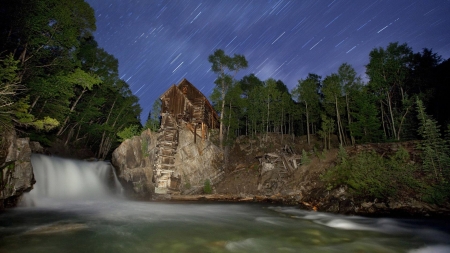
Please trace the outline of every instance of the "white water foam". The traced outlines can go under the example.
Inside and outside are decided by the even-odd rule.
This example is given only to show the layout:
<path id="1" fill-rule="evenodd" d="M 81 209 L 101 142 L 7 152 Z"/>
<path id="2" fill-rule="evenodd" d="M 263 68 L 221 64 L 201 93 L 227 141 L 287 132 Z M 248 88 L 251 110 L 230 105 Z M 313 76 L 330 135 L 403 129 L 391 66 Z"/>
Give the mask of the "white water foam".
<path id="1" fill-rule="evenodd" d="M 422 248 L 411 250 L 410 249 L 409 253 L 449 253 L 450 251 L 450 246 L 446 245 L 434 245 L 430 246 L 427 246 Z"/>
<path id="2" fill-rule="evenodd" d="M 37 205 L 47 199 L 66 201 L 73 200 L 87 200 L 104 199 L 115 195 L 114 189 L 121 188 L 113 169 L 110 163 L 99 161 L 92 162 L 60 158 L 37 154 L 33 154 L 31 160 L 36 181 L 32 191 L 24 196 L 25 205 L 30 204 Z"/>
<path id="3" fill-rule="evenodd" d="M 252 238 L 247 238 L 249 239 L 246 239 L 239 241 L 228 242 L 225 246 L 226 249 L 233 252 L 240 252 L 249 250 L 253 251 L 257 249 L 261 248 L 260 242 L 259 244 L 256 239 Z"/>

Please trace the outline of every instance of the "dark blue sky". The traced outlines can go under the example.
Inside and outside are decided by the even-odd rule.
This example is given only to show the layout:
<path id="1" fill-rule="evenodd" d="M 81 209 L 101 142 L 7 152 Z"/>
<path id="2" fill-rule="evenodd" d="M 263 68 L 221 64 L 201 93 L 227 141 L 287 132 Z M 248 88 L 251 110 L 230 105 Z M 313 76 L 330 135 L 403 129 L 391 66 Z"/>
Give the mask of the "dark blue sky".
<path id="1" fill-rule="evenodd" d="M 129 83 L 134 94 L 139 97 L 143 112 L 140 119 L 145 122 L 153 103 L 168 87 L 186 78 L 203 92 L 208 98 L 213 88 L 216 75 L 210 69 L 210 64 L 206 58 L 217 49 L 223 49 L 227 55 L 243 54 L 249 62 L 249 67 L 240 72 L 239 78 L 253 72 L 262 80 L 273 78 L 281 80 L 291 89 L 297 85 L 298 80 L 306 77 L 308 73 L 315 73 L 324 77 L 337 70 L 342 63 L 346 62 L 352 65 L 363 78 L 370 50 L 377 47 L 385 47 L 391 42 L 407 43 L 416 53 L 426 47 L 441 55 L 445 59 L 450 58 L 450 0 L 332 0 L 328 1 L 310 0 L 277 0 L 273 1 L 255 0 L 205 0 L 201 1 L 149 0 L 86 0 L 95 10 L 97 25 L 95 37 L 101 47 L 118 58 L 120 77 Z"/>

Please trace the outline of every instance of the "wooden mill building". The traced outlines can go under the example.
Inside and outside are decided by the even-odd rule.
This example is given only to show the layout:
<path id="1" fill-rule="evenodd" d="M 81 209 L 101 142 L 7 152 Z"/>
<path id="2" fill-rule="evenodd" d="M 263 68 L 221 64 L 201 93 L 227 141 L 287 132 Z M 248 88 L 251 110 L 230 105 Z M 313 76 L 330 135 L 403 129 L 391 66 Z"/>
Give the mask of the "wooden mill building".
<path id="1" fill-rule="evenodd" d="M 208 130 L 207 128 L 211 129 L 218 128 L 219 124 L 218 119 L 218 115 L 206 97 L 191 83 L 187 79 L 183 79 L 178 85 L 173 85 L 165 92 L 160 97 L 162 102 L 161 109 L 161 115 L 168 113 L 177 120 L 178 124 L 181 120 L 194 125 L 201 124 L 202 129 Z"/>
<path id="2" fill-rule="evenodd" d="M 194 142 L 196 142 L 198 137 L 203 140 L 208 137 L 209 129 L 215 129 L 219 127 L 219 117 L 206 97 L 191 83 L 187 79 L 183 79 L 178 85 L 173 85 L 159 97 L 162 102 L 161 107 L 161 119 L 160 134 L 158 138 L 156 156 L 154 166 L 154 173 L 155 193 L 163 194 L 173 192 L 179 190 L 180 178 L 174 172 L 174 158 L 178 145 L 178 131 L 180 127 L 185 125 L 194 134 Z"/>

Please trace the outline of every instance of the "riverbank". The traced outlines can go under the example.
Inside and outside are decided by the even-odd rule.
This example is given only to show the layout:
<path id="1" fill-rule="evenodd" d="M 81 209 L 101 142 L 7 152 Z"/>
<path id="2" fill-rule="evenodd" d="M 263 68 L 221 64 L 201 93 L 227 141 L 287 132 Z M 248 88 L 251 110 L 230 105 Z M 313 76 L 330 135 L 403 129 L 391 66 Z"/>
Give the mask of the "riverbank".
<path id="1" fill-rule="evenodd" d="M 390 203 L 390 206 L 383 202 L 374 203 L 372 202 L 361 202 L 350 200 L 340 204 L 341 208 L 347 212 L 329 210 L 330 204 L 321 206 L 310 202 L 302 201 L 299 196 L 294 194 L 288 195 L 272 195 L 268 196 L 264 195 L 215 194 L 197 194 L 195 195 L 161 195 L 153 197 L 153 201 L 186 202 L 210 202 L 251 203 L 271 203 L 286 206 L 292 206 L 297 207 L 302 210 L 342 214 L 351 216 L 355 215 L 367 217 L 381 217 L 404 218 L 429 218 L 450 219 L 450 208 L 416 202 L 417 203 Z M 344 207 L 345 203 L 349 206 Z"/>

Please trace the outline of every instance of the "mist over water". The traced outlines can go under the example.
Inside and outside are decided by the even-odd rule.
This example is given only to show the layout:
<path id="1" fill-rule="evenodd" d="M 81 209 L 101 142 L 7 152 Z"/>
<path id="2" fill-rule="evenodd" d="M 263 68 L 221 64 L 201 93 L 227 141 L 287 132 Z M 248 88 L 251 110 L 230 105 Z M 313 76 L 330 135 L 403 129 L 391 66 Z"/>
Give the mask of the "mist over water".
<path id="1" fill-rule="evenodd" d="M 352 217 L 301 210 L 293 207 L 267 205 L 263 204 L 209 203 L 188 202 L 182 203 L 143 202 L 131 201 L 118 197 L 113 172 L 109 163 L 76 161 L 33 154 L 33 163 L 37 184 L 27 198 L 35 204 L 31 206 L 23 206 L 0 213 L 0 252 L 200 252 L 395 252 L 450 252 L 450 236 L 448 220 L 413 220 L 401 219 Z"/>
<path id="2" fill-rule="evenodd" d="M 106 162 L 100 161 L 94 162 L 75 160 L 36 154 L 33 154 L 31 158 L 34 173 L 36 181 L 32 191 L 24 196 L 24 205 L 39 205 L 47 206 L 53 203 L 84 200 L 90 200 L 109 199 L 117 196 L 120 192 L 121 188 L 111 164 Z"/>

